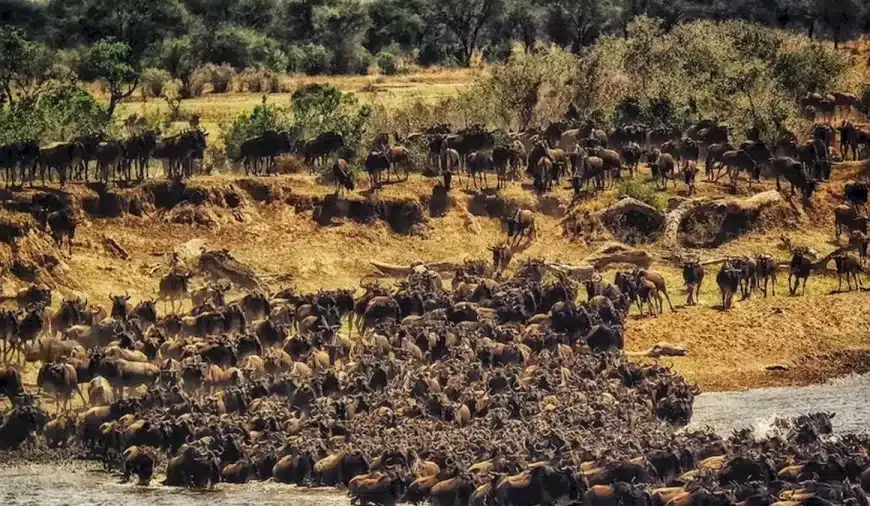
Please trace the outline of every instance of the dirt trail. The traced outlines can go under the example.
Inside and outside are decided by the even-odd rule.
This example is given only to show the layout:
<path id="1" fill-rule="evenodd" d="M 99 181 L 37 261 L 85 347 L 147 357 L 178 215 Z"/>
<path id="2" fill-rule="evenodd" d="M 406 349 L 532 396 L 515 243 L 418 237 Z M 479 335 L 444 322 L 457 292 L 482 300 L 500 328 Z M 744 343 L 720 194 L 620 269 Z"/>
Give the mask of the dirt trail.
<path id="1" fill-rule="evenodd" d="M 127 291 L 137 300 L 156 297 L 159 276 L 166 270 L 172 251 L 193 240 L 209 249 L 226 249 L 239 261 L 253 268 L 271 289 L 292 285 L 301 290 L 358 286 L 360 279 L 373 274 L 370 259 L 393 264 L 490 258 L 488 247 L 504 240 L 505 229 L 499 217 L 521 206 L 537 210 L 540 241 L 515 256 L 514 263 L 533 256 L 575 264 L 592 252 L 599 244 L 563 238 L 560 220 L 573 208 L 570 189 L 562 188 L 541 200 L 516 183 L 498 195 L 455 188 L 444 201 L 433 189 L 439 181 L 414 176 L 409 182 L 386 186 L 375 199 L 363 191 L 339 201 L 330 196 L 330 189 L 307 176 L 285 176 L 258 180 L 227 177 L 196 178 L 181 189 L 164 182 L 100 193 L 76 185 L 61 195 L 81 210 L 73 255 L 57 250 L 41 232 L 31 232 L 15 241 L 17 250 L 0 241 L 4 294 L 22 287 L 32 278 L 48 283 L 66 296 L 79 295 L 106 306 L 109 294 Z M 825 354 L 852 349 L 870 349 L 870 322 L 865 315 L 870 304 L 869 294 L 830 294 L 836 286 L 836 276 L 811 277 L 806 297 L 786 297 L 785 272 L 780 275 L 777 297 L 764 299 L 757 295 L 726 313 L 714 309 L 719 297 L 715 282 L 716 265 L 709 267 L 702 293 L 702 305 L 653 318 L 631 318 L 626 339 L 628 350 L 642 350 L 661 340 L 686 345 L 688 356 L 664 359 L 706 391 L 808 383 L 853 370 L 860 361 L 825 358 Z M 839 202 L 843 181 L 854 178 L 860 167 L 854 163 L 835 168 L 836 181 L 823 186 L 808 217 L 775 215 L 767 218 L 763 226 L 715 249 L 697 250 L 703 258 L 771 252 L 783 263 L 790 255 L 778 246 L 782 235 L 826 253 L 832 250 L 833 208 Z M 656 260 L 652 268 L 665 274 L 673 302 L 680 307 L 686 298 L 680 271 L 657 242 L 638 246 L 650 250 Z M 0 215 L 1 223 L 21 221 L 33 191 L 13 194 Z M 579 205 L 580 212 L 601 210 L 621 197 L 613 189 Z M 723 186 L 700 182 L 699 193 L 713 197 L 727 197 Z M 791 364 L 790 371 L 774 373 L 764 371 L 771 364 Z M 26 263 L 34 276 L 17 275 L 14 264 Z M 754 193 L 773 188 L 773 182 L 764 182 Z M 744 181 L 740 193 L 749 195 Z"/>

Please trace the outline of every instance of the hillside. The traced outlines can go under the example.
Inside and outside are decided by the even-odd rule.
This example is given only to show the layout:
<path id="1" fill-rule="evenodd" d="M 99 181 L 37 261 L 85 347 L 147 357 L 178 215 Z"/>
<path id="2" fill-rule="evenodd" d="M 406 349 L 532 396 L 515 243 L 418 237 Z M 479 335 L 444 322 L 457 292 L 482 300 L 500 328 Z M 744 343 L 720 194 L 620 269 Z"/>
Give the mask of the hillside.
<path id="1" fill-rule="evenodd" d="M 5 294 L 27 285 L 21 278 L 45 282 L 65 296 L 80 296 L 106 306 L 110 294 L 128 292 L 137 300 L 156 297 L 158 278 L 167 271 L 172 252 L 225 248 L 238 261 L 251 267 L 272 290 L 291 285 L 303 291 L 358 286 L 361 279 L 377 274 L 370 261 L 397 264 L 491 258 L 488 247 L 504 240 L 504 227 L 498 217 L 517 205 L 538 211 L 539 241 L 515 255 L 512 266 L 530 257 L 578 264 L 600 245 L 564 239 L 559 221 L 571 207 L 571 193 L 566 187 L 540 199 L 516 183 L 497 196 L 493 190 L 486 196 L 458 187 L 450 195 L 450 208 L 444 217 L 428 217 L 435 180 L 415 176 L 408 182 L 386 186 L 373 202 L 364 190 L 336 203 L 328 187 L 316 183 L 311 176 L 294 175 L 260 179 L 221 177 L 195 178 L 183 190 L 164 182 L 98 194 L 86 187 L 72 186 L 63 194 L 81 214 L 72 256 L 56 249 L 42 232 L 35 231 L 18 240 L 17 255 L 5 244 L 0 244 Z M 632 315 L 627 334 L 627 350 L 640 352 L 661 341 L 686 345 L 687 357 L 665 359 L 704 390 L 726 390 L 761 386 L 804 384 L 865 367 L 862 353 L 847 350 L 870 350 L 870 321 L 866 320 L 867 295 L 863 293 L 835 293 L 837 280 L 833 272 L 811 277 L 805 297 L 787 297 L 786 272 L 781 271 L 776 296 L 765 299 L 758 293 L 728 311 L 719 311 L 719 291 L 715 284 L 716 266 L 708 266 L 699 307 L 686 308 L 680 266 L 659 240 L 638 246 L 648 250 L 654 259 L 652 268 L 664 274 L 676 310 L 655 318 Z M 696 250 L 702 260 L 742 254 L 771 253 L 781 262 L 789 261 L 782 237 L 825 254 L 835 249 L 832 239 L 832 208 L 840 201 L 843 182 L 856 177 L 860 165 L 843 163 L 835 168 L 835 180 L 823 186 L 808 213 L 778 211 L 745 234 L 714 249 Z M 614 189 L 578 205 L 591 210 L 605 207 L 618 198 Z M 725 196 L 725 185 L 699 182 L 699 193 L 713 197 Z M 6 211 L 2 219 L 10 228 L 21 227 L 27 215 Z M 8 195 L 7 209 L 33 198 L 34 190 Z M 787 372 L 765 372 L 766 365 L 792 364 Z M 610 280 L 617 266 L 610 266 L 603 275 Z M 773 188 L 770 181 L 754 191 Z M 187 200 L 170 208 L 180 197 Z"/>

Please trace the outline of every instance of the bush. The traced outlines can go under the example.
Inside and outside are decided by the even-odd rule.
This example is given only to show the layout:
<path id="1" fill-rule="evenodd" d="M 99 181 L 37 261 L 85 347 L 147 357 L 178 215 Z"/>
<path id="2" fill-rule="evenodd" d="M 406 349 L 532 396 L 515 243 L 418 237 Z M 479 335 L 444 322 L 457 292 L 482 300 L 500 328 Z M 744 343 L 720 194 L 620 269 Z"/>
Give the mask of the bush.
<path id="1" fill-rule="evenodd" d="M 231 90 L 233 78 L 235 73 L 232 67 L 225 64 L 220 66 L 213 64 L 206 64 L 196 70 L 191 78 L 191 91 L 194 96 L 201 95 L 205 88 L 205 84 L 210 84 L 212 88 L 212 93 L 225 93 Z"/>
<path id="2" fill-rule="evenodd" d="M 667 194 L 656 190 L 653 184 L 636 179 L 623 179 L 617 185 L 617 191 L 620 196 L 624 195 L 630 197 L 654 207 L 659 210 L 664 210 L 667 206 Z"/>
<path id="3" fill-rule="evenodd" d="M 66 141 L 76 136 L 104 130 L 109 127 L 106 106 L 100 103 L 87 91 L 75 85 L 63 85 L 43 95 L 35 102 L 19 102 L 12 106 L 0 108 L 0 144 L 29 140 L 37 140 L 45 142 Z"/>
<path id="4" fill-rule="evenodd" d="M 163 95 L 165 86 L 172 78 L 169 72 L 161 69 L 153 68 L 147 68 L 142 71 L 140 78 L 140 84 L 143 94 L 149 98 L 157 98 Z"/>
<path id="5" fill-rule="evenodd" d="M 239 85 L 238 89 L 242 92 L 246 91 L 250 93 L 276 93 L 280 91 L 280 82 L 279 75 L 269 70 L 247 69 L 238 76 L 237 80 Z"/>
<path id="6" fill-rule="evenodd" d="M 399 68 L 396 56 L 389 52 L 383 51 L 377 55 L 377 64 L 383 74 L 388 75 L 394 75 L 398 73 Z"/>
<path id="7" fill-rule="evenodd" d="M 287 48 L 288 68 L 291 72 L 303 73 L 309 75 L 320 75 L 328 73 L 332 67 L 333 55 L 330 50 L 322 45 L 310 43 L 302 45 L 292 45 Z"/>
<path id="8" fill-rule="evenodd" d="M 803 43 L 796 43 L 796 47 L 778 55 L 773 65 L 773 72 L 776 78 L 795 100 L 803 98 L 807 93 L 829 91 L 834 77 L 838 76 L 847 66 L 846 60 L 835 50 L 819 42 L 811 41 Z"/>
<path id="9" fill-rule="evenodd" d="M 315 137 L 323 132 L 332 131 L 338 132 L 344 135 L 346 146 L 355 151 L 359 146 L 371 113 L 371 107 L 367 105 L 360 106 L 355 96 L 349 93 L 343 93 L 338 89 L 330 85 L 320 84 L 309 84 L 295 91 L 291 99 L 296 131 L 306 139 Z"/>

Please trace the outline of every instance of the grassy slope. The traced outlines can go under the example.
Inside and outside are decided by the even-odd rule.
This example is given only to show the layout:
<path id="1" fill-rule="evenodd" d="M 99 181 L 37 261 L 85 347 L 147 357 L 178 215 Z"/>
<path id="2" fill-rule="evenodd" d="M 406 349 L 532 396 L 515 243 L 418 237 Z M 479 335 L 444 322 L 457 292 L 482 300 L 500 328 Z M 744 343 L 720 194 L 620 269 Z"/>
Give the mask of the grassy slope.
<path id="1" fill-rule="evenodd" d="M 155 296 L 159 274 L 149 275 L 152 267 L 166 262 L 163 254 L 192 239 L 202 239 L 208 246 L 228 248 L 238 259 L 269 275 L 291 274 L 293 284 L 302 290 L 357 286 L 360 279 L 373 273 L 369 259 L 404 265 L 414 261 L 461 260 L 468 258 L 490 258 L 487 248 L 505 237 L 499 220 L 472 216 L 462 211 L 473 193 L 459 190 L 453 192 L 454 207 L 445 217 L 430 220 L 431 237 L 395 235 L 383 221 L 367 226 L 350 222 L 327 228 L 316 226 L 309 211 L 297 215 L 293 208 L 283 203 L 263 205 L 246 198 L 240 223 L 225 209 L 214 209 L 217 227 L 171 224 L 154 217 L 129 217 L 86 222 L 77 236 L 77 246 L 68 262 L 64 293 L 77 293 L 105 305 L 110 293 L 129 291 L 136 300 Z M 631 317 L 626 341 L 629 350 L 642 350 L 659 341 L 679 343 L 688 347 L 688 357 L 664 359 L 707 391 L 759 386 L 801 384 L 841 372 L 846 365 L 813 357 L 840 350 L 870 347 L 870 324 L 865 315 L 870 302 L 865 293 L 831 294 L 836 287 L 836 275 L 813 276 L 805 297 L 786 297 L 785 274 L 780 275 L 777 297 L 740 302 L 728 313 L 713 308 L 720 299 L 715 283 L 715 267 L 711 267 L 703 287 L 700 307 L 684 308 L 685 293 L 679 267 L 657 259 L 653 268 L 665 274 L 677 311 L 654 318 Z M 785 230 L 775 226 L 744 236 L 717 249 L 701 252 L 704 258 L 769 251 L 785 262 L 789 254 L 778 247 L 783 232 L 795 243 L 809 245 L 824 254 L 836 248 L 832 240 L 832 212 L 844 179 L 856 177 L 856 165 L 838 166 L 836 182 L 824 186 L 809 217 L 796 228 Z M 540 215 L 540 240 L 516 258 L 537 257 L 577 263 L 595 248 L 563 239 L 556 218 Z M 266 181 L 286 194 L 322 196 L 329 190 L 306 176 L 284 176 Z M 414 176 L 409 183 L 389 186 L 381 193 L 383 199 L 417 199 L 430 194 L 435 181 Z M 103 236 L 114 238 L 133 256 L 128 262 L 108 255 L 103 245 Z M 504 198 L 535 206 L 536 197 L 515 184 L 503 193 Z M 229 176 L 194 180 L 196 186 L 227 187 L 234 182 Z M 765 373 L 765 365 L 794 362 L 808 364 L 785 373 Z M 601 207 L 617 198 L 612 191 L 583 206 Z M 710 195 L 722 194 L 723 187 L 701 182 L 700 193 Z M 570 202 L 570 192 L 563 188 L 555 193 L 564 208 Z M 659 258 L 663 252 L 654 244 L 646 246 Z M 10 281 L 4 291 L 23 286 L 18 282 Z"/>

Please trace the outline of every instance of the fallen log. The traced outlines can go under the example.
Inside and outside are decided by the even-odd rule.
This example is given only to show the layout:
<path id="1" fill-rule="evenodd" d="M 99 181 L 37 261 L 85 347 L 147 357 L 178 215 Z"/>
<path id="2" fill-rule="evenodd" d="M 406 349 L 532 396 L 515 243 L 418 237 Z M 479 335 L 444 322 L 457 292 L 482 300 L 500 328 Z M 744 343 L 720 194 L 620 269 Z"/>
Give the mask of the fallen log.
<path id="1" fill-rule="evenodd" d="M 639 236 L 648 241 L 652 240 L 665 230 L 665 215 L 654 207 L 631 197 L 626 197 L 605 209 L 593 215 L 613 236 L 622 240 L 631 239 L 637 241 Z"/>
<path id="2" fill-rule="evenodd" d="M 762 211 L 773 206 L 787 202 L 777 190 L 769 190 L 745 199 L 718 199 L 698 198 L 684 201 L 667 214 L 663 241 L 666 248 L 679 250 L 686 243 L 691 246 L 708 247 L 717 246 L 741 233 L 756 220 Z M 680 234 L 685 222 L 702 214 L 710 223 L 708 227 L 711 236 L 707 237 L 681 239 Z"/>
<path id="3" fill-rule="evenodd" d="M 234 259 L 230 253 L 224 249 L 203 252 L 199 257 L 198 265 L 200 269 L 216 277 L 229 279 L 234 284 L 250 290 L 258 290 L 265 291 L 263 285 L 258 277 L 251 268 Z"/>

